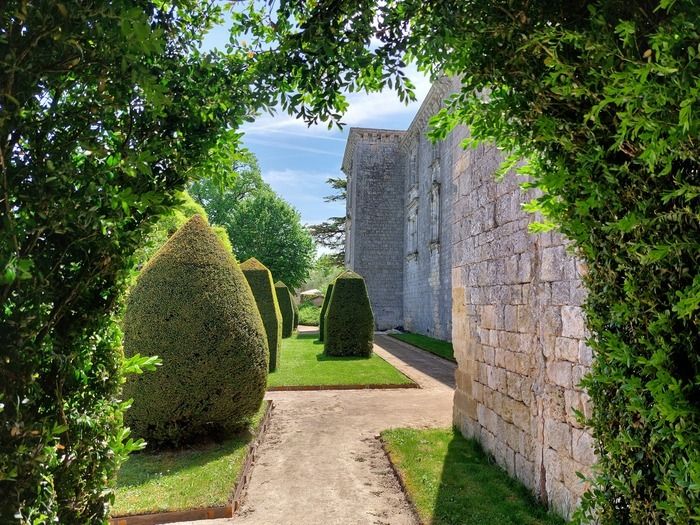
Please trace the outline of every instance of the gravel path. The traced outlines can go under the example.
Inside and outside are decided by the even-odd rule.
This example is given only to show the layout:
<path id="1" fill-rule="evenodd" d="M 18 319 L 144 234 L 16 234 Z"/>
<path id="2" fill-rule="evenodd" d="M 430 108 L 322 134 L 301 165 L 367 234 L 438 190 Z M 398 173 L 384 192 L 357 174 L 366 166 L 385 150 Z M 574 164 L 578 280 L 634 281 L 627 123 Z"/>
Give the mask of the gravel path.
<path id="1" fill-rule="evenodd" d="M 243 506 L 234 518 L 189 522 L 194 525 L 415 525 L 417 521 L 393 474 L 377 438 L 380 431 L 391 427 L 445 427 L 451 425 L 455 365 L 451 363 L 384 335 L 376 335 L 375 351 L 421 385 L 421 389 L 273 392 L 266 396 L 275 403 L 271 426 L 262 444 Z"/>

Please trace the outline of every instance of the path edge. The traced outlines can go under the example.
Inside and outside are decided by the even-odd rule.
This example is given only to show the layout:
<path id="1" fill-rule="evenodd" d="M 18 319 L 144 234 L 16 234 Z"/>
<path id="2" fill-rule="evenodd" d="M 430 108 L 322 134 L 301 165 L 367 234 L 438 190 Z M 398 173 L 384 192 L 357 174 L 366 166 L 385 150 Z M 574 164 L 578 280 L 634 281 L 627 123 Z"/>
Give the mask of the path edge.
<path id="1" fill-rule="evenodd" d="M 426 525 L 424 521 L 421 518 L 414 500 L 407 490 L 403 476 L 394 463 L 391 458 L 391 456 L 386 446 L 386 442 L 382 437 L 380 433 L 376 438 L 379 442 L 382 450 L 389 464 L 394 476 L 398 482 L 402 492 L 407 500 L 416 520 L 419 525 Z"/>
<path id="2" fill-rule="evenodd" d="M 269 387 L 267 391 L 269 392 L 282 391 L 312 391 L 335 390 L 369 390 L 412 389 L 421 388 L 419 384 L 409 377 L 412 383 L 398 384 L 380 384 L 338 385 L 299 385 L 279 386 Z"/>
<path id="3" fill-rule="evenodd" d="M 154 525 L 187 521 L 193 521 L 222 518 L 232 518 L 240 508 L 248 487 L 254 464 L 257 457 L 257 452 L 269 428 L 274 404 L 272 400 L 264 400 L 267 406 L 262 420 L 253 439 L 249 444 L 244 463 L 235 483 L 227 504 L 223 506 L 209 507 L 179 511 L 171 511 L 132 515 L 110 517 L 108 525 Z"/>

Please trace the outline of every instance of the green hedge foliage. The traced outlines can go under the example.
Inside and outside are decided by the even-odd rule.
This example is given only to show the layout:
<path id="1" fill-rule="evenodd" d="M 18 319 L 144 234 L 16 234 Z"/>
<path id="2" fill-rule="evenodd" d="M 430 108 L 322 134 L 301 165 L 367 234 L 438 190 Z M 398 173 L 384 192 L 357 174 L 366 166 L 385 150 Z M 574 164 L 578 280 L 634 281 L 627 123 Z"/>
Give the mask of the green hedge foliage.
<path id="1" fill-rule="evenodd" d="M 346 271 L 337 278 L 332 289 L 332 295 L 327 308 L 324 329 L 325 353 L 334 356 L 357 356 L 368 357 L 372 354 L 374 327 L 374 319 L 364 280 L 360 275 L 350 271 Z"/>
<path id="2" fill-rule="evenodd" d="M 293 303 L 290 292 L 284 282 L 278 281 L 275 285 L 275 289 L 277 296 L 279 306 L 282 316 L 283 321 L 282 336 L 284 338 L 291 337 L 294 329 L 294 312 Z"/>
<path id="3" fill-rule="evenodd" d="M 324 340 L 325 318 L 332 294 L 334 283 L 330 283 L 327 288 L 322 305 L 320 314 L 319 319 L 319 341 L 323 342 Z"/>
<path id="4" fill-rule="evenodd" d="M 296 302 L 293 295 L 292 295 L 290 291 L 290 297 L 292 304 L 294 316 L 293 319 L 293 329 L 297 330 L 299 323 L 299 307 Z"/>
<path id="5" fill-rule="evenodd" d="M 258 409 L 265 393 L 268 367 L 268 349 L 264 328 L 249 286 L 232 254 L 228 252 L 200 215 L 195 215 L 169 239 L 142 271 L 128 299 L 124 320 L 124 348 L 127 355 L 142 354 L 159 356 L 163 361 L 160 370 L 130 379 L 125 386 L 125 397 L 135 399 L 125 420 L 137 436 L 147 439 L 150 444 L 183 444 L 199 436 L 213 432 L 229 432 L 241 427 Z"/>
<path id="6" fill-rule="evenodd" d="M 263 322 L 267 337 L 270 358 L 269 363 L 269 371 L 275 371 L 279 365 L 282 334 L 282 316 L 277 299 L 277 296 L 271 274 L 268 268 L 253 257 L 239 265 L 250 286 Z"/>

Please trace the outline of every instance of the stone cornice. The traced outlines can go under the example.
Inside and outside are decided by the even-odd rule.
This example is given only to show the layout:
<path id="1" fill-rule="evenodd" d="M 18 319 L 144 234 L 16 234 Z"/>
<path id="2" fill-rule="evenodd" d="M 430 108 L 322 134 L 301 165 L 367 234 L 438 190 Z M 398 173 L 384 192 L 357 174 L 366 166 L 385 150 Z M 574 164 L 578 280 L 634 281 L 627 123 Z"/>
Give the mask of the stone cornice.
<path id="1" fill-rule="evenodd" d="M 456 82 L 454 77 L 449 77 L 443 76 L 436 81 L 431 87 L 427 95 L 406 132 L 400 144 L 405 151 L 410 145 L 411 141 L 417 137 L 426 127 L 428 120 L 439 111 L 446 96 L 460 85 Z"/>
<path id="2" fill-rule="evenodd" d="M 341 168 L 346 175 L 349 175 L 352 165 L 352 157 L 356 146 L 358 142 L 379 143 L 377 142 L 388 143 L 399 143 L 407 131 L 352 127 L 351 126 L 347 141 Z"/>

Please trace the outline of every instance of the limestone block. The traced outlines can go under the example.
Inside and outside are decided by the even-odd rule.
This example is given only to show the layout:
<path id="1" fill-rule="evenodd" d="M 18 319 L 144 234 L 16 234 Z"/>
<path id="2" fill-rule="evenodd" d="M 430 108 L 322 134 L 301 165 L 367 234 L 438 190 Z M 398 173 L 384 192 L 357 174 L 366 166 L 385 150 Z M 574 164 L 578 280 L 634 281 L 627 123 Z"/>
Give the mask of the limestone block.
<path id="1" fill-rule="evenodd" d="M 570 337 L 575 337 L 577 336 L 564 334 L 562 332 L 562 309 L 555 306 L 549 306 L 544 309 L 543 316 L 540 321 L 543 333 L 549 335 L 564 335 Z"/>
<path id="2" fill-rule="evenodd" d="M 593 352 L 591 348 L 587 345 L 585 341 L 579 341 L 578 360 L 582 365 L 587 366 L 591 366 L 593 361 Z"/>
<path id="3" fill-rule="evenodd" d="M 547 480 L 558 481 L 562 481 L 563 479 L 561 456 L 557 451 L 551 448 L 547 448 L 544 452 L 543 461 L 547 476 Z"/>
<path id="4" fill-rule="evenodd" d="M 572 430 L 569 424 L 549 418 L 545 420 L 545 434 L 544 436 L 546 445 L 561 453 L 565 453 L 571 456 L 572 452 Z"/>
<path id="5" fill-rule="evenodd" d="M 485 363 L 492 366 L 496 364 L 495 361 L 495 350 L 492 346 L 481 345 L 483 353 L 483 359 Z"/>
<path id="6" fill-rule="evenodd" d="M 579 361 L 579 345 L 580 341 L 578 339 L 574 339 L 562 337 L 557 337 L 555 343 L 555 358 L 568 361 L 575 363 Z"/>
<path id="7" fill-rule="evenodd" d="M 565 361 L 553 361 L 548 363 L 546 368 L 547 378 L 553 383 L 564 388 L 572 388 L 572 363 Z"/>
<path id="8" fill-rule="evenodd" d="M 512 409 L 512 415 L 513 423 L 519 428 L 524 431 L 528 431 L 530 426 L 531 416 L 530 410 L 528 406 L 521 402 L 520 402 L 511 399 L 512 403 L 511 407 Z"/>
<path id="9" fill-rule="evenodd" d="M 561 308 L 562 336 L 567 337 L 582 339 L 585 338 L 585 326 L 583 314 L 581 307 L 575 306 L 565 306 Z"/>
<path id="10" fill-rule="evenodd" d="M 535 319 L 533 315 L 532 307 L 529 305 L 522 305 L 517 307 L 517 316 L 518 332 L 531 334 L 535 332 Z"/>
<path id="11" fill-rule="evenodd" d="M 551 296 L 552 304 L 559 305 L 564 305 L 569 304 L 570 300 L 570 281 L 561 281 L 559 282 L 553 282 L 551 286 Z"/>
<path id="12" fill-rule="evenodd" d="M 572 368 L 572 384 L 574 388 L 581 389 L 580 385 L 582 380 L 589 370 L 589 368 L 582 365 L 574 365 Z"/>
<path id="13" fill-rule="evenodd" d="M 506 372 L 507 384 L 507 390 L 508 396 L 518 401 L 522 401 L 522 396 L 521 396 L 523 381 L 523 376 L 520 375 L 513 372 Z"/>
<path id="14" fill-rule="evenodd" d="M 581 428 L 582 426 L 578 421 L 576 414 L 576 410 L 582 414 L 584 413 L 583 394 L 575 390 L 565 390 L 564 395 L 565 401 L 566 419 L 572 427 Z"/>
<path id="15" fill-rule="evenodd" d="M 593 445 L 594 442 L 592 437 L 586 430 L 578 429 L 573 429 L 572 434 L 573 457 L 577 462 L 587 466 L 593 465 L 596 461 Z"/>
<path id="16" fill-rule="evenodd" d="M 508 304 L 504 306 L 504 330 L 511 332 L 517 331 L 517 306 Z"/>
<path id="17" fill-rule="evenodd" d="M 542 255 L 540 273 L 540 278 L 544 281 L 559 281 L 563 280 L 564 274 L 564 269 L 563 267 L 567 257 L 563 246 L 552 246 L 542 249 Z"/>
<path id="18" fill-rule="evenodd" d="M 519 256 L 518 263 L 518 282 L 522 283 L 531 281 L 532 277 L 532 255 L 524 253 Z"/>
<path id="19" fill-rule="evenodd" d="M 550 484 L 548 479 L 547 488 L 547 496 L 551 507 L 558 513 L 563 516 L 568 520 L 571 516 L 573 510 L 574 498 L 569 489 L 565 486 L 563 482 L 555 481 Z"/>
<path id="20" fill-rule="evenodd" d="M 527 487 L 534 487 L 534 471 L 535 469 L 534 462 L 530 461 L 525 457 L 519 453 L 515 453 L 515 473 L 517 478 Z"/>

